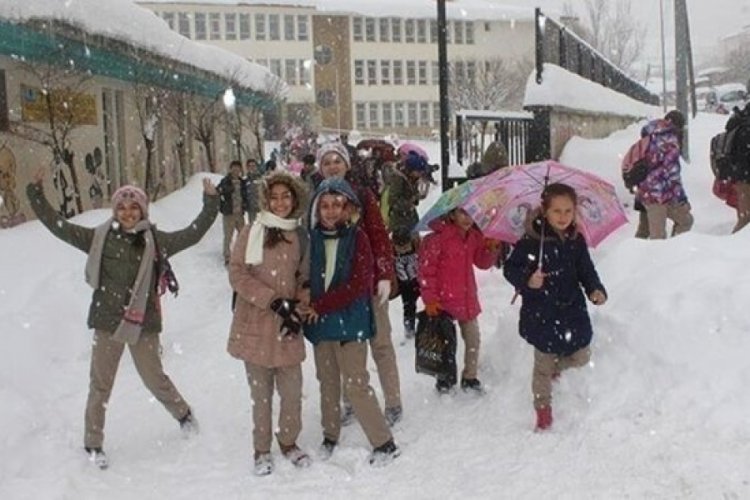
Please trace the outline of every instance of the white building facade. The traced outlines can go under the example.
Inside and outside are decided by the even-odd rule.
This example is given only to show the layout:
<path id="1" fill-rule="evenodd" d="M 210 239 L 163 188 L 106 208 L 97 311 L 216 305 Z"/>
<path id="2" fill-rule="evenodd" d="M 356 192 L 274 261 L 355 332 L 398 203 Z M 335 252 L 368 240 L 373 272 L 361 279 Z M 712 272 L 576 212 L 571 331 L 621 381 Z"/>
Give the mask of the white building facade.
<path id="1" fill-rule="evenodd" d="M 282 113 L 282 120 L 291 123 L 310 123 L 324 130 L 359 130 L 377 133 L 427 134 L 439 126 L 438 64 L 436 7 L 432 5 L 408 8 L 391 3 L 374 10 L 381 2 L 365 7 L 333 0 L 291 0 L 230 2 L 225 0 L 139 2 L 141 6 L 152 10 L 174 30 L 189 38 L 221 47 L 264 66 L 289 84 L 288 97 Z M 448 56 L 453 71 L 471 78 L 481 63 L 500 59 L 507 62 L 532 61 L 534 54 L 534 13 L 532 8 L 503 7 L 485 0 L 456 0 L 448 2 L 447 19 Z"/>

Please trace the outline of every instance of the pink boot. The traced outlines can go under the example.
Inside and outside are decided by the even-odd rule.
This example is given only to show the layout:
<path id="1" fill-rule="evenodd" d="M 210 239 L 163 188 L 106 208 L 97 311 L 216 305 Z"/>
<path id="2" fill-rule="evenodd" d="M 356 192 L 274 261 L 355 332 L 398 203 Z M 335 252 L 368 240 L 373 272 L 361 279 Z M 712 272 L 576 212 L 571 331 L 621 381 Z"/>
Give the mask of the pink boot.
<path id="1" fill-rule="evenodd" d="M 553 422 L 552 411 L 550 406 L 545 406 L 547 407 L 537 408 L 536 411 L 537 418 L 535 431 L 543 431 L 551 427 Z"/>

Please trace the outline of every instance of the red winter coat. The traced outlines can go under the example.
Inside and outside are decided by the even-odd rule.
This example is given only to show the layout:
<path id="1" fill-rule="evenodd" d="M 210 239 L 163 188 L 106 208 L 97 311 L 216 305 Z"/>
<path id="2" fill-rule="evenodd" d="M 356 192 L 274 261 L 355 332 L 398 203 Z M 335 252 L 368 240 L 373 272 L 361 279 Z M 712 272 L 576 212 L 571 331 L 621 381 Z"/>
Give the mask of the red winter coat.
<path id="1" fill-rule="evenodd" d="M 472 228 L 464 235 L 462 230 L 452 222 L 442 221 L 431 225 L 434 232 L 426 237 L 420 245 L 419 252 L 418 278 L 422 300 L 425 304 L 436 303 L 456 320 L 468 321 L 477 317 L 481 311 L 477 293 L 477 288 L 473 266 L 483 269 L 489 269 L 497 260 L 497 251 L 492 251 L 485 246 L 483 236 L 478 229 Z"/>

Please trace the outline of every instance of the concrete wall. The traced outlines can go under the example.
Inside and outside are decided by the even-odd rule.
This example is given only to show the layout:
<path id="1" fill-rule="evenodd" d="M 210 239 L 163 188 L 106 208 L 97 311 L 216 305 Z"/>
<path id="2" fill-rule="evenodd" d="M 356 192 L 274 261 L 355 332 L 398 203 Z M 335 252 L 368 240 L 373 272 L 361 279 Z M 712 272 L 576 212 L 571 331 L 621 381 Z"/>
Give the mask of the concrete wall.
<path id="1" fill-rule="evenodd" d="M 565 145 L 570 138 L 575 135 L 586 138 L 603 138 L 618 130 L 625 128 L 631 124 L 642 119 L 637 117 L 590 113 L 559 108 L 552 108 L 550 114 L 550 147 L 552 159 L 559 159 Z"/>

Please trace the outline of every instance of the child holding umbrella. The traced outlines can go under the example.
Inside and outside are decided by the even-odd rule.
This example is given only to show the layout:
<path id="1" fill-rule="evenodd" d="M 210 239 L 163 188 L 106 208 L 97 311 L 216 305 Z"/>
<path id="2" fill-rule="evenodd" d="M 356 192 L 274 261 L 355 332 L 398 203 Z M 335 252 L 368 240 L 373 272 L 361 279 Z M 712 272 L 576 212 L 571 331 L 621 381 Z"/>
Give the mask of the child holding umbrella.
<path id="1" fill-rule="evenodd" d="M 532 382 L 532 390 L 537 418 L 536 429 L 540 431 L 552 426 L 551 392 L 553 380 L 557 378 L 562 370 L 587 364 L 589 360 L 592 328 L 581 286 L 585 290 L 586 296 L 594 305 L 603 305 L 608 298 L 590 257 L 586 240 L 576 227 L 577 192 L 571 187 L 561 183 L 551 183 L 543 190 L 541 208 L 527 218 L 526 233 L 517 243 L 505 264 L 504 275 L 523 298 L 519 324 L 519 334 L 535 348 Z"/>

